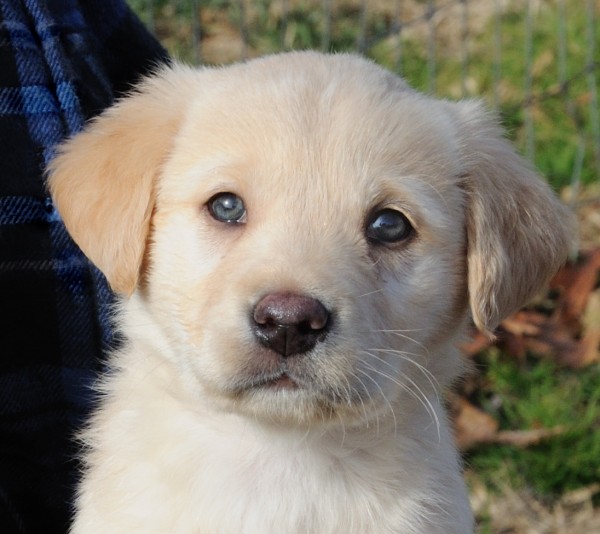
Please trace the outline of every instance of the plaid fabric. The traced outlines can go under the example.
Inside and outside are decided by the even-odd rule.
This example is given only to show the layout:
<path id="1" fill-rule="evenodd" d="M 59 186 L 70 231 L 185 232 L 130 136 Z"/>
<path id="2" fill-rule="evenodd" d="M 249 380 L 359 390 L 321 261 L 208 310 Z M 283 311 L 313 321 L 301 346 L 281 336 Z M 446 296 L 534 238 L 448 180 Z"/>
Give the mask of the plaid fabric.
<path id="1" fill-rule="evenodd" d="M 57 533 L 67 531 L 77 466 L 71 436 L 91 407 L 89 386 L 99 370 L 102 354 L 112 341 L 108 315 L 111 294 L 103 278 L 87 261 L 69 238 L 45 191 L 42 170 L 51 157 L 56 142 L 80 129 L 86 120 L 103 109 L 154 63 L 166 59 L 165 53 L 121 0 L 0 0 L 0 533 Z"/>

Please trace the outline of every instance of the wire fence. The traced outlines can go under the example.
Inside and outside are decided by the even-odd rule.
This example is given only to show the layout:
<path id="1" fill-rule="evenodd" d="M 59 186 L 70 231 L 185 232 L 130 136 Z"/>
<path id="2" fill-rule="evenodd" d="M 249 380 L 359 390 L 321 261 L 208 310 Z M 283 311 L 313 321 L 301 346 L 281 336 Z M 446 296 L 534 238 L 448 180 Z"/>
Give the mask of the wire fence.
<path id="1" fill-rule="evenodd" d="M 498 110 L 511 136 L 527 157 L 532 159 L 556 188 L 570 185 L 574 200 L 581 184 L 600 185 L 600 119 L 598 93 L 600 74 L 599 0 L 130 0 L 131 5 L 174 56 L 196 64 L 223 64 L 275 51 L 311 48 L 326 51 L 354 51 L 370 57 L 406 78 L 412 85 L 429 93 L 453 98 L 482 97 Z"/>

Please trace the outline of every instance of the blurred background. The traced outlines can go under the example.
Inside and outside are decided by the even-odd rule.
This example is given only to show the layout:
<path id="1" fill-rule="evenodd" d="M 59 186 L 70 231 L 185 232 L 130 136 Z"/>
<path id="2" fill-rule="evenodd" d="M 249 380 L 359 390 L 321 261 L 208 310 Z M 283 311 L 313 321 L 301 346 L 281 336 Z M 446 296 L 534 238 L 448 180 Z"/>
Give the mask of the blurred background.
<path id="1" fill-rule="evenodd" d="M 600 117 L 598 87 L 600 79 L 600 0 L 128 0 L 130 5 L 176 59 L 199 65 L 225 64 L 272 52 L 308 48 L 331 52 L 349 51 L 363 54 L 404 77 L 411 85 L 430 94 L 455 99 L 478 97 L 497 110 L 512 141 L 536 166 L 578 216 L 580 224 L 579 247 L 573 251 L 572 260 L 530 306 L 501 323 L 494 346 L 474 332 L 473 339 L 462 348 L 473 364 L 472 371 L 447 400 L 455 421 L 457 440 L 466 457 L 467 475 L 480 533 L 545 533 L 586 534 L 600 531 L 600 169 Z"/>

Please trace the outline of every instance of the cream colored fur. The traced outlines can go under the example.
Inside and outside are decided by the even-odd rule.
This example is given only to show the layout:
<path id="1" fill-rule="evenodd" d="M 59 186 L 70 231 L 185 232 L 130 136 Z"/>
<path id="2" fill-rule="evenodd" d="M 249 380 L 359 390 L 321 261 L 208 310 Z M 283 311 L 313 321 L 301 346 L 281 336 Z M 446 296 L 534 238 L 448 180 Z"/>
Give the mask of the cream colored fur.
<path id="1" fill-rule="evenodd" d="M 494 121 L 477 102 L 449 103 L 418 94 L 397 77 L 358 57 L 296 53 L 268 57 L 225 68 L 195 70 L 177 65 L 163 69 L 63 146 L 50 169 L 49 188 L 71 235 L 122 296 L 117 319 L 127 342 L 111 356 L 111 372 L 98 384 L 103 398 L 84 435 L 86 469 L 81 483 L 73 534 L 416 533 L 466 534 L 474 529 L 467 496 L 440 394 L 463 369 L 456 346 L 470 317 L 486 333 L 534 295 L 567 257 L 571 217 L 526 163 L 508 145 Z M 275 292 L 295 292 L 319 299 L 335 316 L 330 334 L 309 353 L 278 364 L 304 378 L 297 389 L 238 388 L 261 372 L 266 350 L 255 341 L 249 323 L 252 308 L 263 295 Z M 364 236 L 368 215 L 384 206 L 404 212 L 416 230 L 412 240 L 391 246 L 373 245 Z M 228 225 L 211 218 L 206 202 L 218 192 L 235 192 L 248 208 L 246 224 Z"/>

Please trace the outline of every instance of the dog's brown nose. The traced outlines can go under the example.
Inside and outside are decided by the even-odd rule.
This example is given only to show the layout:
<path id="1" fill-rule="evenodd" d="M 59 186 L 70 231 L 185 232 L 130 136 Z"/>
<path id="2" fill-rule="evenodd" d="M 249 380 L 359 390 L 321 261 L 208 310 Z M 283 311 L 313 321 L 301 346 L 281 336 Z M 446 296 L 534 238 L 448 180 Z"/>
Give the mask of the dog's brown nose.
<path id="1" fill-rule="evenodd" d="M 326 336 L 330 322 L 330 313 L 319 300 L 306 296 L 290 293 L 273 293 L 265 296 L 256 305 L 253 312 L 254 326 L 254 332 L 260 343 L 285 357 L 306 352 L 312 349 L 318 341 L 322 341 Z"/>

